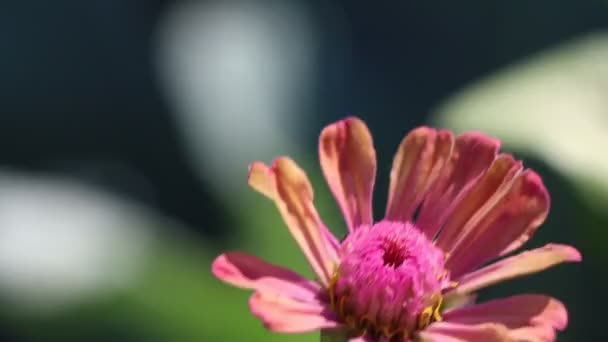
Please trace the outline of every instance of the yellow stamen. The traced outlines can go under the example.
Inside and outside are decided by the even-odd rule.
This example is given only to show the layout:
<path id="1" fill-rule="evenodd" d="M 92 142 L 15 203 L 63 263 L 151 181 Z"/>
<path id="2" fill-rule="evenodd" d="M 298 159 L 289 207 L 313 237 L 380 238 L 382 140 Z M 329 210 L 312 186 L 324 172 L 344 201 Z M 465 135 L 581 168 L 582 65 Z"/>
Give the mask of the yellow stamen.
<path id="1" fill-rule="evenodd" d="M 418 329 L 423 329 L 425 328 L 430 324 L 431 318 L 433 315 L 433 306 L 429 306 L 424 308 L 424 309 L 420 315 L 418 325 Z"/>
<path id="2" fill-rule="evenodd" d="M 391 340 L 399 331 L 398 329 L 396 330 L 391 331 L 389 326 L 386 326 L 382 328 L 383 333 L 387 340 Z"/>
<path id="3" fill-rule="evenodd" d="M 440 313 L 441 307 L 443 302 L 443 298 L 444 297 L 440 296 L 438 301 L 433 312 L 433 317 L 435 320 L 436 321 L 442 321 L 442 317 Z"/>

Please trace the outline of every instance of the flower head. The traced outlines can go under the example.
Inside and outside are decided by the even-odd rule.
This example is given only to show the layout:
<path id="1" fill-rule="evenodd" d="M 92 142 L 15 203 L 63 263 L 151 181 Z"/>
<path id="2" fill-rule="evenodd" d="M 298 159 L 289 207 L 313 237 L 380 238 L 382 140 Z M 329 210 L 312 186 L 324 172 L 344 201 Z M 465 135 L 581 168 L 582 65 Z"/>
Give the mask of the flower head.
<path id="1" fill-rule="evenodd" d="M 315 281 L 306 279 L 292 271 L 263 261 L 251 255 L 235 252 L 222 254 L 213 262 L 212 271 L 217 277 L 232 285 L 255 290 L 250 301 L 251 310 L 271 331 L 289 333 L 319 330 L 342 331 L 350 341 L 554 341 L 557 332 L 567 326 L 567 311 L 560 301 L 542 294 L 525 294 L 475 304 L 475 292 L 492 284 L 543 270 L 556 264 L 582 260 L 579 252 L 571 246 L 553 244 L 511 255 L 528 240 L 545 219 L 549 209 L 549 196 L 539 176 L 508 154 L 498 154 L 499 142 L 482 134 L 472 132 L 454 136 L 450 131 L 421 127 L 410 132 L 403 140 L 394 159 L 390 179 L 389 197 L 384 219 L 373 221 L 371 200 L 376 171 L 376 158 L 371 136 L 365 124 L 357 118 L 348 118 L 325 128 L 321 134 L 319 150 L 322 169 L 331 190 L 343 213 L 349 233 L 342 242 L 338 241 L 320 219 L 313 204 L 313 190 L 304 172 L 288 157 L 277 158 L 270 167 L 257 161 L 250 166 L 249 184 L 274 202 L 317 277 Z"/>
<path id="2" fill-rule="evenodd" d="M 410 223 L 383 221 L 371 226 L 362 226 L 347 237 L 340 248 L 341 259 L 329 287 L 330 305 L 343 319 L 350 328 L 374 336 L 408 336 L 412 332 L 428 326 L 431 321 L 440 319 L 439 309 L 441 305 L 442 291 L 450 287 L 449 275 L 444 266 L 444 254 L 429 239 Z"/>

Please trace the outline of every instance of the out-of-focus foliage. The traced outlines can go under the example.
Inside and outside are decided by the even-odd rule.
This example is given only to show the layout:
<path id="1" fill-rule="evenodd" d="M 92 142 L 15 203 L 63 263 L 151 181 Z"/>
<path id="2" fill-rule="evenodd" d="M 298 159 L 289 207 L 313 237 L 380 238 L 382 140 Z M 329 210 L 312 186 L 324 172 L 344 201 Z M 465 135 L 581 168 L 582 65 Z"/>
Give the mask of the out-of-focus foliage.
<path id="1" fill-rule="evenodd" d="M 91 190 L 77 193 L 62 204 L 79 203 L 85 210 L 82 214 L 95 210 L 101 210 L 112 216 L 104 228 L 125 233 L 134 230 L 139 232 L 139 238 L 113 242 L 118 250 L 105 249 L 109 256 L 145 246 L 144 258 L 132 272 L 131 277 L 117 290 L 92 292 L 46 314 L 35 311 L 9 310 L 5 305 L 1 315 L 21 328 L 28 340 L 82 340 L 92 335 L 123 340 L 129 337 L 139 340 L 166 341 L 239 341 L 243 340 L 262 341 L 284 341 L 284 336 L 271 333 L 261 327 L 261 323 L 249 312 L 248 299 L 251 292 L 227 286 L 212 276 L 210 270 L 211 261 L 224 250 L 239 249 L 262 257 L 277 264 L 292 268 L 310 277 L 311 272 L 271 201 L 249 189 L 244 179 L 240 186 L 242 202 L 234 202 L 231 209 L 235 214 L 237 232 L 223 246 L 213 245 L 185 231 L 182 226 L 145 210 L 134 210 L 117 199 L 113 202 L 106 196 Z M 309 168 L 307 163 L 304 167 L 311 170 L 310 177 L 317 190 L 317 205 L 326 222 L 335 229 L 338 236 L 344 234 L 344 225 L 318 171 L 318 166 Z M 58 207 L 56 191 L 38 191 L 45 197 L 36 210 Z M 292 336 L 290 341 L 316 341 L 320 337 L 315 333 Z M 39 222 L 40 229 L 48 229 L 50 223 L 62 225 L 62 220 L 55 222 Z M 83 222 L 79 226 L 86 231 L 89 226 L 97 226 L 99 222 Z M 119 256 L 117 267 L 132 259 Z M 109 203 L 118 211 L 109 211 L 105 209 Z M 74 324 L 78 329 L 62 329 Z M 27 328 L 36 322 L 36 330 Z M 140 217 L 136 221 L 127 217 Z M 66 188 L 64 183 L 59 189 Z"/>

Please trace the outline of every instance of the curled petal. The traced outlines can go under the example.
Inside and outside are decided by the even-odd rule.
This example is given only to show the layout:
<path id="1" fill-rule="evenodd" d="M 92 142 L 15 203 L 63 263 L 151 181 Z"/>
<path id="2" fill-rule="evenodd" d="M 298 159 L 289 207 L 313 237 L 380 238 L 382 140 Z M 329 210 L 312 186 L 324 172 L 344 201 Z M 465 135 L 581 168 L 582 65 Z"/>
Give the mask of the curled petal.
<path id="1" fill-rule="evenodd" d="M 262 320 L 266 328 L 274 332 L 287 333 L 297 333 L 308 332 L 323 329 L 336 328 L 341 325 L 331 310 L 326 306 L 319 303 L 307 302 L 299 302 L 287 297 L 278 296 L 257 292 L 252 295 L 250 302 L 250 308 L 253 314 Z"/>
<path id="2" fill-rule="evenodd" d="M 372 207 L 372 194 L 376 172 L 376 156 L 371 135 L 366 125 L 360 120 L 356 118 L 348 118 L 328 126 L 322 131 L 319 141 L 319 151 L 321 167 L 328 184 L 342 211 L 348 227 L 350 231 L 363 224 L 373 224 Z"/>
<path id="3" fill-rule="evenodd" d="M 543 247 L 527 251 L 504 259 L 479 269 L 460 278 L 458 287 L 446 294 L 446 299 L 453 295 L 463 295 L 509 279 L 538 272 L 563 262 L 577 262 L 581 260 L 581 255 L 575 248 L 565 245 L 553 244 L 549 244 Z"/>
<path id="4" fill-rule="evenodd" d="M 530 239 L 537 229 L 545 220 L 548 215 L 550 204 L 550 197 L 548 192 L 542 181 L 541 177 L 533 171 L 529 171 L 529 173 L 524 175 L 526 184 L 529 188 L 524 190 L 531 194 L 535 200 L 529 203 L 530 207 L 526 208 L 526 211 L 537 213 L 528 220 L 526 225 L 522 228 L 521 232 L 515 232 L 514 236 L 515 238 L 500 251 L 499 256 L 505 255 L 517 249 Z"/>
<path id="5" fill-rule="evenodd" d="M 492 163 L 489 168 L 475 183 L 470 190 L 454 202 L 454 206 L 448 219 L 437 239 L 437 245 L 444 250 L 451 250 L 460 237 L 472 233 L 466 229 L 472 229 L 471 225 L 465 225 L 483 206 L 494 198 L 498 198 L 511 186 L 514 176 L 518 174 L 522 167 L 522 163 L 514 159 L 511 155 L 505 154 L 500 154 Z"/>
<path id="6" fill-rule="evenodd" d="M 491 323 L 472 325 L 468 325 L 445 322 L 440 322 L 433 324 L 426 329 L 419 333 L 420 340 L 426 342 L 469 342 L 473 341 L 496 342 L 512 342 L 512 339 L 509 337 L 507 328 L 503 325 Z"/>
<path id="7" fill-rule="evenodd" d="M 440 174 L 451 155 L 454 143 L 454 138 L 451 132 L 446 130 L 438 131 L 428 127 L 419 127 L 408 134 L 401 143 L 393 161 L 390 177 L 390 184 L 388 202 L 386 212 L 386 219 L 394 221 L 409 221 L 431 186 Z"/>
<path id="8" fill-rule="evenodd" d="M 322 290 L 320 285 L 310 280 L 306 279 L 294 272 L 288 269 L 270 264 L 252 255 L 239 252 L 230 252 L 221 255 L 216 258 L 212 265 L 212 273 L 221 280 L 238 287 L 249 289 L 254 289 L 262 293 L 270 293 L 289 297 L 302 301 L 314 301 Z"/>
<path id="9" fill-rule="evenodd" d="M 250 167 L 248 182 L 252 187 L 273 200 L 277 206 L 292 235 L 304 253 L 313 270 L 323 285 L 327 286 L 332 273 L 333 264 L 336 260 L 337 256 L 338 241 L 322 222 L 313 204 L 313 192 L 312 187 L 306 175 L 297 165 L 294 161 L 286 157 L 282 157 L 275 160 L 270 168 L 260 162 L 254 162 Z"/>
<path id="10" fill-rule="evenodd" d="M 416 221 L 417 226 L 430 238 L 434 238 L 454 209 L 454 204 L 471 189 L 480 175 L 490 166 L 496 155 L 500 145 L 499 141 L 479 133 L 469 132 L 456 137 L 454 149 L 449 160 L 432 186 L 425 198 Z"/>
<path id="11" fill-rule="evenodd" d="M 443 317 L 446 322 L 469 325 L 476 325 L 486 323 L 500 323 L 509 329 L 511 337 L 521 335 L 525 332 L 532 340 L 544 341 L 551 340 L 555 337 L 555 330 L 562 330 L 566 328 L 568 319 L 567 311 L 565 307 L 559 300 L 543 295 L 527 294 L 494 300 L 468 307 L 445 311 Z"/>
<path id="12" fill-rule="evenodd" d="M 486 202 L 465 225 L 458 237 L 440 246 L 450 255 L 445 265 L 451 271 L 453 276 L 457 277 L 502 254 L 514 244 L 527 240 L 532 233 L 546 218 L 549 208 L 549 199 L 548 194 L 539 176 L 531 170 L 526 170 L 515 177 L 511 185 Z"/>

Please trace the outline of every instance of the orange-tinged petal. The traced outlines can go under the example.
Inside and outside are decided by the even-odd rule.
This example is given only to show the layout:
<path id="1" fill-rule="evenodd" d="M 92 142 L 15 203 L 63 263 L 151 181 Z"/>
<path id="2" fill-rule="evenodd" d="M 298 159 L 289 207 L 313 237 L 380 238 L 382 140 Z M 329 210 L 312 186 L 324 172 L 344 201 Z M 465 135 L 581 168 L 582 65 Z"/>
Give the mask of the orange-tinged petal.
<path id="1" fill-rule="evenodd" d="M 273 181 L 272 172 L 268 166 L 261 162 L 257 161 L 252 163 L 249 167 L 248 184 L 257 191 L 261 193 L 267 197 L 273 200 L 275 191 Z"/>
<path id="2" fill-rule="evenodd" d="M 319 151 L 321 168 L 332 192 L 342 211 L 348 227 L 350 231 L 363 224 L 373 224 L 372 207 L 372 195 L 376 172 L 376 156 L 371 135 L 366 125 L 360 120 L 356 118 L 348 118 L 328 126 L 322 131 L 319 141 Z"/>
<path id="3" fill-rule="evenodd" d="M 478 177 L 490 166 L 496 155 L 500 145 L 499 141 L 479 133 L 471 132 L 456 136 L 454 149 L 449 160 L 432 186 L 425 198 L 416 221 L 417 226 L 430 238 L 434 238 L 446 221 L 453 209 L 453 204 L 474 185 Z"/>
<path id="4" fill-rule="evenodd" d="M 323 225 L 313 203 L 313 192 L 312 187 L 305 173 L 290 158 L 284 157 L 275 160 L 271 168 L 273 174 L 275 189 L 275 203 L 294 238 L 301 248 L 320 281 L 324 286 L 328 285 L 333 271 L 335 254 L 330 250 L 331 246 L 323 232 Z"/>
<path id="5" fill-rule="evenodd" d="M 581 255 L 576 249 L 570 246 L 557 244 L 548 244 L 543 247 L 523 252 L 484 267 L 474 272 L 468 274 L 457 280 L 460 285 L 453 290 L 445 294 L 446 299 L 454 295 L 462 295 L 473 292 L 491 285 L 510 279 L 538 272 L 563 262 L 577 262 L 581 260 Z"/>
<path id="6" fill-rule="evenodd" d="M 450 270 L 453 276 L 457 277 L 500 255 L 516 241 L 521 241 L 524 235 L 526 240 L 546 218 L 549 208 L 549 198 L 546 190 L 539 176 L 531 170 L 525 170 L 514 178 L 511 186 L 501 192 L 501 196 L 494 196 L 468 221 L 458 238 L 442 248 L 450 255 L 446 263 L 446 268 Z"/>
<path id="7" fill-rule="evenodd" d="M 327 273 L 331 275 L 333 264 L 337 259 L 339 243 L 336 238 L 320 219 L 313 203 L 313 191 L 306 175 L 291 159 L 284 157 L 276 159 L 271 168 L 259 161 L 253 162 L 249 167 L 249 175 L 248 182 L 250 186 L 267 197 L 275 201 L 290 231 L 300 246 L 310 264 L 323 285 L 327 285 L 328 279 Z M 277 190 L 281 183 L 281 193 Z"/>
<path id="8" fill-rule="evenodd" d="M 431 184 L 433 184 L 441 173 L 445 164 L 450 158 L 454 143 L 454 138 L 451 132 L 446 130 L 438 131 L 428 127 L 420 127 L 410 132 L 402 141 L 394 158 L 391 172 L 388 202 L 386 212 L 386 219 L 396 221 L 406 221 L 411 220 L 413 214 L 424 198 Z"/>

